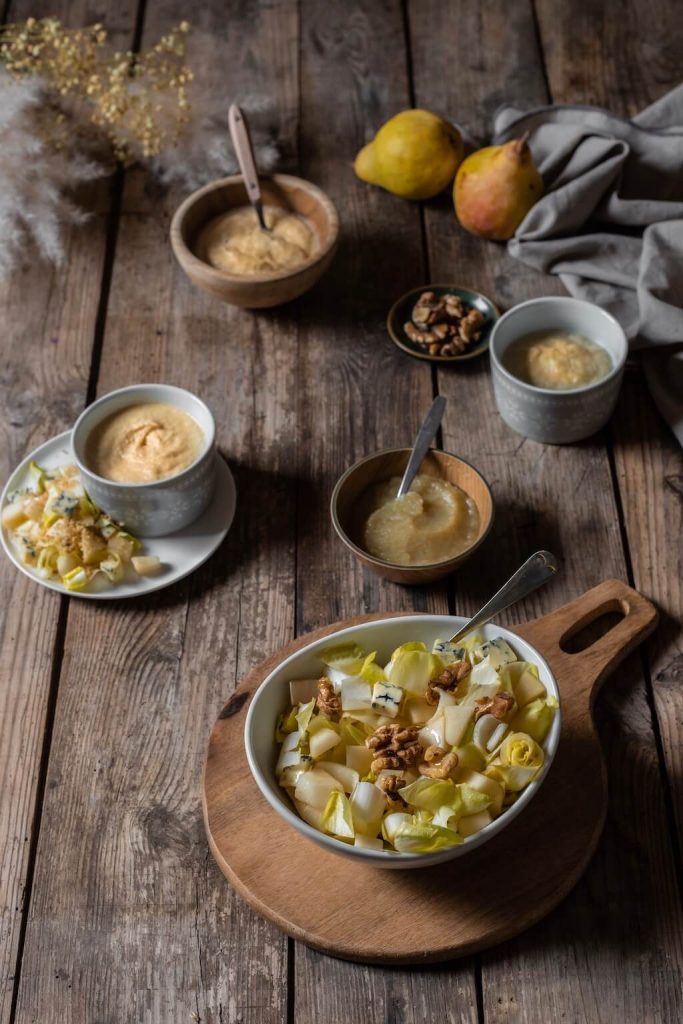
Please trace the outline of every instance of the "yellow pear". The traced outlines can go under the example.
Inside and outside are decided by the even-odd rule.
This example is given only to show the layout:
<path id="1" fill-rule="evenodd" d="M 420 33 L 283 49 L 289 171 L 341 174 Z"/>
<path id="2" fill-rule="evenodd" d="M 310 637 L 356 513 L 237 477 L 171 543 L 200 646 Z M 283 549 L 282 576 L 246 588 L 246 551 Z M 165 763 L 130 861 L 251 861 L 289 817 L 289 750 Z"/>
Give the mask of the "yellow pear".
<path id="1" fill-rule="evenodd" d="M 426 199 L 436 195 L 449 185 L 463 157 L 464 149 L 460 134 L 454 126 L 437 115 L 426 110 L 412 109 L 397 114 L 381 127 L 373 140 L 360 150 L 354 163 L 354 170 L 358 177 L 371 184 L 379 186 L 401 197 L 416 200 Z"/>
<path id="2" fill-rule="evenodd" d="M 534 163 L 525 137 L 497 146 L 487 147 L 473 153 L 462 162 L 457 173 L 453 192 L 456 214 L 462 226 L 471 233 L 488 239 L 503 240 L 511 238 L 527 213 L 543 193 L 543 181 Z"/>

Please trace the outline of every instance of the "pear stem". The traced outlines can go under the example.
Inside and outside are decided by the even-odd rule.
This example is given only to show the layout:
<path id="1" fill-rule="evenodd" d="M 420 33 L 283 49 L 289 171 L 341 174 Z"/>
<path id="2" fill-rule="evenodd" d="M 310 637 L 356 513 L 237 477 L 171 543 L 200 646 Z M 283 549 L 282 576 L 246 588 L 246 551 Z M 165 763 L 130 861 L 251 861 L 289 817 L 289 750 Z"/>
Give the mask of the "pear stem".
<path id="1" fill-rule="evenodd" d="M 526 131 L 519 139 L 515 140 L 512 149 L 515 156 L 521 159 L 527 154 L 529 148 L 527 143 L 531 132 Z"/>

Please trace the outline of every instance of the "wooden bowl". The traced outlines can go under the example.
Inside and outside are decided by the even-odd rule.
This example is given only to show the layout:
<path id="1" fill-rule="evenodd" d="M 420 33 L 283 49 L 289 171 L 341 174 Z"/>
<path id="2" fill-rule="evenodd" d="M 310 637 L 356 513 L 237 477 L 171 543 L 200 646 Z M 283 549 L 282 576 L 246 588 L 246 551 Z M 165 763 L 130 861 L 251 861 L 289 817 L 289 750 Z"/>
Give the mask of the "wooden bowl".
<path id="1" fill-rule="evenodd" d="M 197 243 L 202 229 L 213 218 L 234 208 L 243 207 L 249 203 L 241 175 L 231 176 L 212 182 L 190 195 L 175 212 L 171 225 L 170 238 L 173 251 L 183 270 L 194 284 L 227 303 L 248 308 L 272 307 L 295 299 L 313 286 L 330 264 L 337 244 L 339 229 L 339 220 L 335 207 L 324 192 L 309 182 L 293 176 L 279 174 L 259 179 L 264 203 L 293 211 L 308 220 L 313 226 L 318 237 L 318 247 L 310 258 L 293 270 L 263 273 L 252 276 L 233 274 L 214 268 L 202 258 L 197 249 Z"/>
<path id="2" fill-rule="evenodd" d="M 476 505 L 479 515 L 479 532 L 471 546 L 456 556 L 440 562 L 416 566 L 406 566 L 388 562 L 373 556 L 363 549 L 358 542 L 362 534 L 363 516 L 360 497 L 371 484 L 402 475 L 406 467 L 411 449 L 401 448 L 384 450 L 361 459 L 346 471 L 338 481 L 332 494 L 330 511 L 334 528 L 341 539 L 362 563 L 378 574 L 396 583 L 410 585 L 431 583 L 448 575 L 468 558 L 482 543 L 491 529 L 494 515 L 493 496 L 487 483 L 478 471 L 466 461 L 450 453 L 431 450 L 422 462 L 419 472 L 440 477 L 459 487 L 469 495 Z"/>

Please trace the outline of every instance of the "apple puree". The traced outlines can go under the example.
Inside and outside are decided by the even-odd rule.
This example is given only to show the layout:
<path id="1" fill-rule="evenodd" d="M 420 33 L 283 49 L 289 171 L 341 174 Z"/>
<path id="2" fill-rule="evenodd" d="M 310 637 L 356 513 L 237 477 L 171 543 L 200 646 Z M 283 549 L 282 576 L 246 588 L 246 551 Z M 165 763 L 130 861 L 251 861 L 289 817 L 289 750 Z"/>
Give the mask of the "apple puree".
<path id="1" fill-rule="evenodd" d="M 426 565 L 453 558 L 471 546 L 478 534 L 479 520 L 476 505 L 468 495 L 457 486 L 441 478 L 418 473 L 409 492 L 400 498 L 396 498 L 400 477 L 374 484 L 365 493 L 362 502 L 367 514 L 362 533 L 364 548 L 372 555 L 385 561 L 402 565 Z"/>
<path id="2" fill-rule="evenodd" d="M 533 332 L 513 342 L 504 354 L 503 363 L 512 374 L 524 382 L 540 388 L 556 390 L 564 390 L 586 386 L 606 376 L 612 368 L 611 360 L 606 350 L 581 335 L 553 329 Z"/>

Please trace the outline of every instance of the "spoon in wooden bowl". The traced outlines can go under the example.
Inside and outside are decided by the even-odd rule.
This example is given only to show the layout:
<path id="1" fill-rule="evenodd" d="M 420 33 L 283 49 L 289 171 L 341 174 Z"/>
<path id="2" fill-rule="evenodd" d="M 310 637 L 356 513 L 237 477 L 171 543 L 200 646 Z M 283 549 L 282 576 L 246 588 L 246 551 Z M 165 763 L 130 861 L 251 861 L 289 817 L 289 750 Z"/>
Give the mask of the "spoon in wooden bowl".
<path id="1" fill-rule="evenodd" d="M 557 571 L 557 561 L 554 555 L 547 551 L 541 550 L 532 555 L 522 565 L 483 607 L 459 630 L 451 637 L 449 642 L 455 644 L 462 640 L 471 632 L 489 622 L 505 609 L 519 601 L 553 577 Z"/>
<path id="2" fill-rule="evenodd" d="M 446 406 L 446 397 L 438 396 L 434 401 L 418 432 L 402 479 L 396 495 L 397 498 L 401 497 L 409 491 L 412 483 L 438 429 Z"/>
<path id="3" fill-rule="evenodd" d="M 229 129 L 234 148 L 249 200 L 256 212 L 261 229 L 266 232 L 270 230 L 267 226 L 264 215 L 262 197 L 248 123 L 243 113 L 238 105 L 232 103 L 229 109 Z"/>

